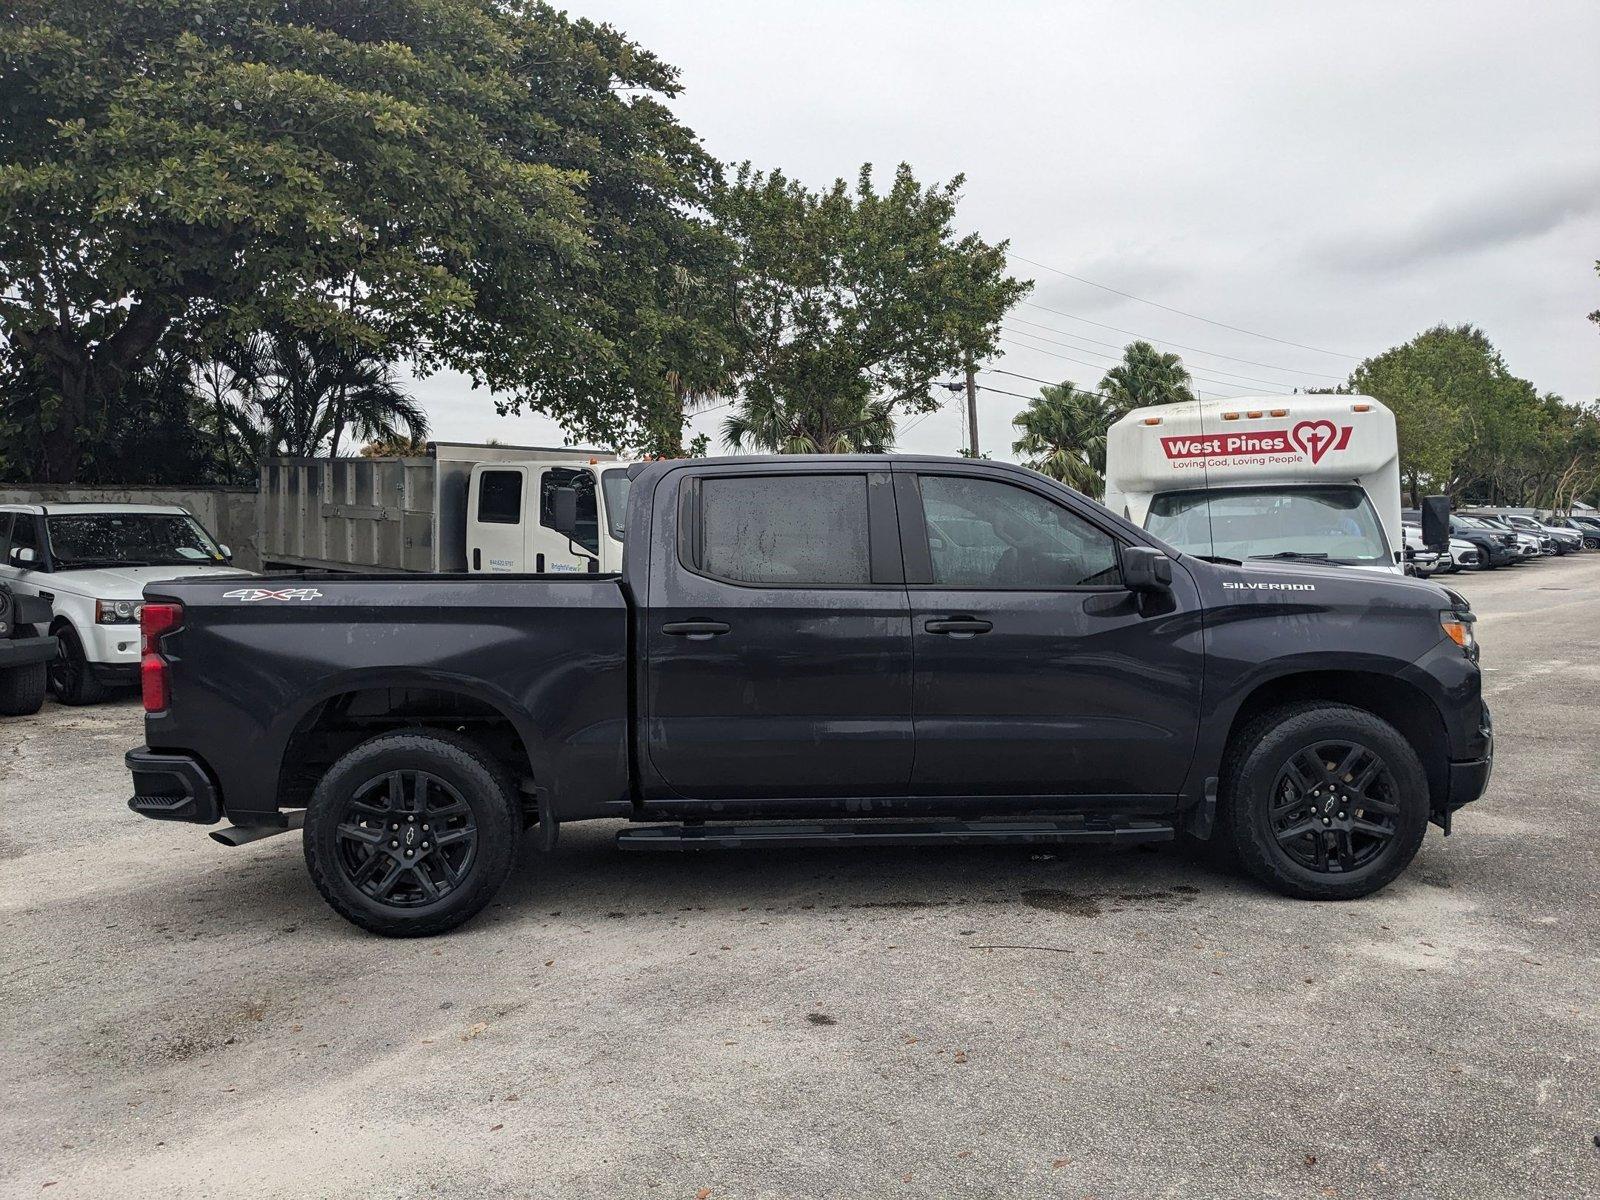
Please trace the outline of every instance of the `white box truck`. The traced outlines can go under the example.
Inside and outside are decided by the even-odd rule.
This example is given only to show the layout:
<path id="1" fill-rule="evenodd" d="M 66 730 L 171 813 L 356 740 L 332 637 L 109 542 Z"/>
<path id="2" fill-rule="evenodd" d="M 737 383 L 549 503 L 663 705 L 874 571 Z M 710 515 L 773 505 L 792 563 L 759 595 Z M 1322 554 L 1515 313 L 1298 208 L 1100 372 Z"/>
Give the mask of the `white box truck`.
<path id="1" fill-rule="evenodd" d="M 620 571 L 628 462 L 602 450 L 442 443 L 429 443 L 426 455 L 402 458 L 274 458 L 262 464 L 258 502 L 258 545 L 265 569 L 498 573 Z"/>
<path id="2" fill-rule="evenodd" d="M 1134 409 L 1108 431 L 1105 504 L 1177 548 L 1196 555 L 1242 560 L 1279 558 L 1325 561 L 1397 573 L 1405 569 L 1396 429 L 1392 413 L 1380 402 L 1362 395 L 1316 394 L 1218 399 Z"/>

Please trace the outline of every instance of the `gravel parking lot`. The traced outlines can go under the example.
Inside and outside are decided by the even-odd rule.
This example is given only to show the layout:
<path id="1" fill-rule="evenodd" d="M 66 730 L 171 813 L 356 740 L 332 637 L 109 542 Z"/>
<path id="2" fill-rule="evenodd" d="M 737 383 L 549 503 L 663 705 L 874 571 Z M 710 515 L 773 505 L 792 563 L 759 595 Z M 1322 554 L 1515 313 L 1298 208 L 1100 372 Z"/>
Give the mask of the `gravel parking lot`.
<path id="1" fill-rule="evenodd" d="M 14 1196 L 621 1196 L 1574 1197 L 1600 1194 L 1600 655 L 1600 554 L 1453 579 L 1477 607 L 1499 752 L 1492 789 L 1385 894 L 1349 905 L 1293 903 L 1176 850 L 1021 849 L 808 851 L 661 857 L 617 853 L 611 824 L 570 827 L 553 859 L 534 859 L 491 910 L 450 937 L 402 943 L 370 938 L 334 916 L 310 886 L 296 835 L 226 850 L 194 827 L 156 824 L 129 814 L 122 750 L 142 739 L 136 703 L 45 711 L 0 725 L 0 920 L 6 951 L 0 970 L 0 1191 Z"/>

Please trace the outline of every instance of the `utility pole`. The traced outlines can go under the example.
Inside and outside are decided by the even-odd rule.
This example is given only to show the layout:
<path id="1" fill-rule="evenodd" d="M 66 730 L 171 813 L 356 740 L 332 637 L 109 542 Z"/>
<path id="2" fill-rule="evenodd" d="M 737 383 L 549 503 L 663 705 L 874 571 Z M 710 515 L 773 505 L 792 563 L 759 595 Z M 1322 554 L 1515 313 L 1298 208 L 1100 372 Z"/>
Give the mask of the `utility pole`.
<path id="1" fill-rule="evenodd" d="M 970 433 L 970 456 L 975 459 L 980 457 L 976 394 L 977 388 L 975 376 L 975 369 L 972 357 L 969 352 L 965 359 L 965 385 L 967 401 L 967 414 Z"/>

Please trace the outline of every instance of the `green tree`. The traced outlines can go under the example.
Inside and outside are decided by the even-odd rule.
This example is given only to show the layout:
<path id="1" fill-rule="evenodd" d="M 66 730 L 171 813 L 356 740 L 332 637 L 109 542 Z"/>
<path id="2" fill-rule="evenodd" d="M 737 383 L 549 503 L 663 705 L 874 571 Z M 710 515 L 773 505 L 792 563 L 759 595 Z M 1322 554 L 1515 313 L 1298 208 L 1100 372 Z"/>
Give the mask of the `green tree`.
<path id="1" fill-rule="evenodd" d="M 265 455 L 316 456 L 325 449 L 329 457 L 336 456 L 346 429 L 359 439 L 419 441 L 428 431 L 427 415 L 405 390 L 392 366 L 331 337 L 274 325 L 252 336 L 234 349 L 228 363 L 234 377 L 230 390 L 242 400 L 233 407 L 233 426 L 250 447 L 255 462 Z"/>
<path id="2" fill-rule="evenodd" d="M 977 235 L 956 236 L 954 221 L 962 179 L 923 188 L 902 163 L 887 191 L 878 191 L 869 165 L 862 168 L 853 187 L 841 179 L 825 192 L 814 192 L 780 172 L 760 173 L 746 164 L 717 199 L 715 213 L 738 250 L 736 308 L 740 354 L 724 390 L 739 397 L 740 409 L 726 424 L 730 440 L 771 449 L 861 448 L 889 445 L 895 413 L 929 411 L 939 404 L 929 393 L 933 379 L 958 369 L 967 355 L 980 359 L 996 352 L 1000 318 L 1032 287 L 1005 272 L 1005 246 L 985 244 Z"/>
<path id="3" fill-rule="evenodd" d="M 1482 491 L 1490 499 L 1499 499 L 1510 490 L 1520 494 L 1526 452 L 1539 435 L 1544 409 L 1533 385 L 1514 376 L 1482 330 L 1466 325 L 1454 327 L 1440 325 L 1357 366 L 1349 381 L 1350 390 L 1379 399 L 1395 413 L 1402 471 L 1414 501 L 1423 490 L 1437 490 L 1453 496 Z"/>
<path id="4" fill-rule="evenodd" d="M 791 401 L 768 390 L 756 389 L 756 393 L 724 421 L 723 438 L 736 452 L 747 449 L 786 454 L 821 453 L 883 453 L 892 447 L 895 433 L 892 401 L 855 395 Z"/>
<path id="5" fill-rule="evenodd" d="M 1060 481 L 1096 500 L 1103 496 L 1108 428 L 1127 410 L 1101 395 L 1077 388 L 1070 380 L 1055 386 L 1046 386 L 1013 421 L 1021 433 L 1012 450 L 1023 457 L 1027 466 Z"/>
<path id="6" fill-rule="evenodd" d="M 676 71 L 607 26 L 569 18 L 534 0 L 432 0 L 428 3 L 354 4 L 324 0 L 12 0 L 0 34 L 0 373 L 37 380 L 38 478 L 70 480 L 103 434 L 125 384 L 178 328 L 187 342 L 224 345 L 275 319 L 364 348 L 382 361 L 410 360 L 421 372 L 453 367 L 493 391 L 503 412 L 526 406 L 555 416 L 579 436 L 619 443 L 657 418 L 661 406 L 719 380 L 729 316 L 702 299 L 719 285 L 720 236 L 698 210 L 717 177 L 716 165 L 661 101 L 677 92 Z M 701 290 L 673 294 L 674 269 L 687 262 Z"/>
<path id="7" fill-rule="evenodd" d="M 1106 372 L 1098 387 L 1123 412 L 1139 407 L 1163 404 L 1193 402 L 1195 397 L 1190 387 L 1191 380 L 1178 355 L 1162 352 L 1147 341 L 1137 340 L 1125 346 L 1123 361 Z"/>

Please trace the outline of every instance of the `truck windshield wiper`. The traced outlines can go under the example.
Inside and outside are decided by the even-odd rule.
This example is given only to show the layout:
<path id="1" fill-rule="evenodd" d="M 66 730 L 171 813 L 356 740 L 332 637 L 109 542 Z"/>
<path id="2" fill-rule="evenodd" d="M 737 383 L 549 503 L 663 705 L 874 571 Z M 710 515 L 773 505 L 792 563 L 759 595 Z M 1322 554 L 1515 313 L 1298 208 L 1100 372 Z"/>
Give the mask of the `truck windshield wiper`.
<path id="1" fill-rule="evenodd" d="M 1194 556 L 1208 562 L 1226 565 L 1242 565 L 1242 560 L 1214 554 L 1198 554 Z"/>
<path id="2" fill-rule="evenodd" d="M 1248 556 L 1252 560 L 1295 560 L 1325 562 L 1329 560 L 1329 555 L 1324 552 L 1303 552 L 1286 550 L 1270 554 L 1254 555 Z"/>

